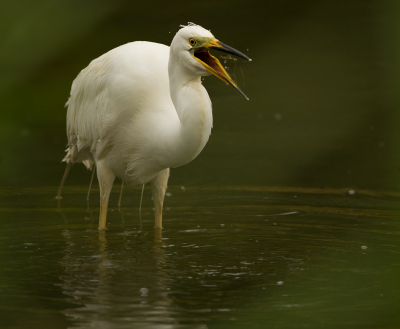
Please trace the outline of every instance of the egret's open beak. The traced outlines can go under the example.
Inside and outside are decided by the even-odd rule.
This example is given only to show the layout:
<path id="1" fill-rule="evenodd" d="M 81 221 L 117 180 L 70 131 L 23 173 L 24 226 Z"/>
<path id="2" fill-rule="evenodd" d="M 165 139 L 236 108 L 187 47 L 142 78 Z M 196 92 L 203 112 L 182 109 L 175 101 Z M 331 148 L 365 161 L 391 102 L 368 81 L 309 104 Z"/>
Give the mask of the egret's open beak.
<path id="1" fill-rule="evenodd" d="M 224 82 L 229 84 L 245 98 L 249 101 L 249 99 L 241 90 L 237 85 L 231 78 L 222 65 L 218 59 L 213 56 L 209 53 L 208 49 L 213 49 L 217 50 L 240 57 L 249 61 L 251 61 L 251 59 L 242 53 L 224 44 L 218 40 L 215 39 L 206 45 L 195 49 L 193 54 L 194 58 L 204 65 L 209 72 L 213 74 Z"/>

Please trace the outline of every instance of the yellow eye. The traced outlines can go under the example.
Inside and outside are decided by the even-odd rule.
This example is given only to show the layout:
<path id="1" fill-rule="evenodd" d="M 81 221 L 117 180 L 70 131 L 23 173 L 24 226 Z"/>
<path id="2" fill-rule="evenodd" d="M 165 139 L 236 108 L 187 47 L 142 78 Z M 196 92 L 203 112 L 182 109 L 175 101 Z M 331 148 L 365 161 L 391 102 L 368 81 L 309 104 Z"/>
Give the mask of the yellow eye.
<path id="1" fill-rule="evenodd" d="M 189 42 L 191 46 L 195 46 L 197 43 L 197 41 L 195 39 L 191 38 L 190 37 Z"/>

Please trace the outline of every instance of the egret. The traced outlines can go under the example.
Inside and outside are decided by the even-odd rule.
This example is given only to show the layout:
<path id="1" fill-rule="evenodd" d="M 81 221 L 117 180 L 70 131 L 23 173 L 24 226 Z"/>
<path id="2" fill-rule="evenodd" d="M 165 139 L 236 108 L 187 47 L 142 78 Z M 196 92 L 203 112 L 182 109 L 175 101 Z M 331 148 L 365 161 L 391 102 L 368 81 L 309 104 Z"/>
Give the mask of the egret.
<path id="1" fill-rule="evenodd" d="M 67 154 L 63 160 L 68 164 L 59 191 L 59 197 L 66 177 L 72 164 L 81 162 L 89 169 L 96 165 L 100 191 L 100 204 L 99 229 L 105 229 L 109 196 L 116 176 L 130 185 L 142 185 L 150 181 L 155 211 L 155 228 L 162 228 L 162 210 L 170 169 L 181 166 L 193 160 L 203 149 L 209 138 L 212 126 L 212 107 L 210 98 L 201 81 L 201 77 L 212 74 L 231 86 L 244 97 L 248 99 L 232 79 L 218 60 L 208 52 L 212 48 L 251 61 L 246 55 L 226 45 L 215 38 L 211 32 L 198 25 L 191 23 L 178 30 L 169 47 L 165 45 L 142 41 L 132 42 L 113 49 L 94 60 L 80 73 L 73 82 L 69 99 L 67 103 L 67 131 L 68 143 Z"/>

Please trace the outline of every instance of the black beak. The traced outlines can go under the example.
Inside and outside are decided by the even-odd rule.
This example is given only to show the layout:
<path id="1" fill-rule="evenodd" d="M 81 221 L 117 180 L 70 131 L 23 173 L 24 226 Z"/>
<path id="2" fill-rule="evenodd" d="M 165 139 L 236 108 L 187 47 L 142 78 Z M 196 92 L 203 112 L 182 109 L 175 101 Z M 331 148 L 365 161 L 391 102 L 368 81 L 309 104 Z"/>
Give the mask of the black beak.
<path id="1" fill-rule="evenodd" d="M 216 43 L 220 46 L 216 46 L 214 45 L 209 48 L 212 49 L 213 49 L 230 54 L 231 54 L 244 59 L 248 61 L 252 61 L 250 58 L 237 50 L 219 41 L 216 41 Z"/>

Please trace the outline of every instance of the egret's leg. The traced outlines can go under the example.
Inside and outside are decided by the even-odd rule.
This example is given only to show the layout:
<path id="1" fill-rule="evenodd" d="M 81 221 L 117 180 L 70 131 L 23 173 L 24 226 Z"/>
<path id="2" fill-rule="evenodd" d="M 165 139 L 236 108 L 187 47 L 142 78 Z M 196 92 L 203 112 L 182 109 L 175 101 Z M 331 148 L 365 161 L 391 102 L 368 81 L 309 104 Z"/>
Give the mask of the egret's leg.
<path id="1" fill-rule="evenodd" d="M 151 182 L 152 192 L 155 210 L 155 228 L 162 228 L 162 213 L 164 198 L 170 171 L 168 168 L 159 173 Z"/>
<path id="2" fill-rule="evenodd" d="M 143 197 L 144 190 L 145 184 L 143 184 L 142 187 L 140 202 L 139 210 L 139 214 L 141 213 L 141 209 Z"/>
<path id="3" fill-rule="evenodd" d="M 161 243 L 162 241 L 162 228 L 160 227 L 156 227 L 155 230 L 155 237 L 154 241 L 157 243 Z"/>
<path id="4" fill-rule="evenodd" d="M 122 206 L 121 205 L 122 195 L 124 183 L 124 180 L 122 180 L 122 181 L 121 187 L 119 200 L 118 207 Z"/>
<path id="5" fill-rule="evenodd" d="M 96 166 L 93 165 L 92 174 L 90 183 L 87 195 L 87 200 L 89 200 L 89 199 L 91 188 L 92 185 L 95 172 Z"/>
<path id="6" fill-rule="evenodd" d="M 97 173 L 100 189 L 100 205 L 99 228 L 101 229 L 105 229 L 106 225 L 107 211 L 109 198 L 112 187 L 115 177 L 113 173 L 108 167 L 105 161 L 101 160 L 96 163 L 97 167 Z"/>
<path id="7" fill-rule="evenodd" d="M 61 182 L 60 185 L 57 196 L 57 199 L 61 199 L 61 196 L 62 190 L 64 186 L 65 181 L 68 175 L 70 169 L 72 165 L 72 163 L 71 162 L 67 162 L 67 165 Z"/>

